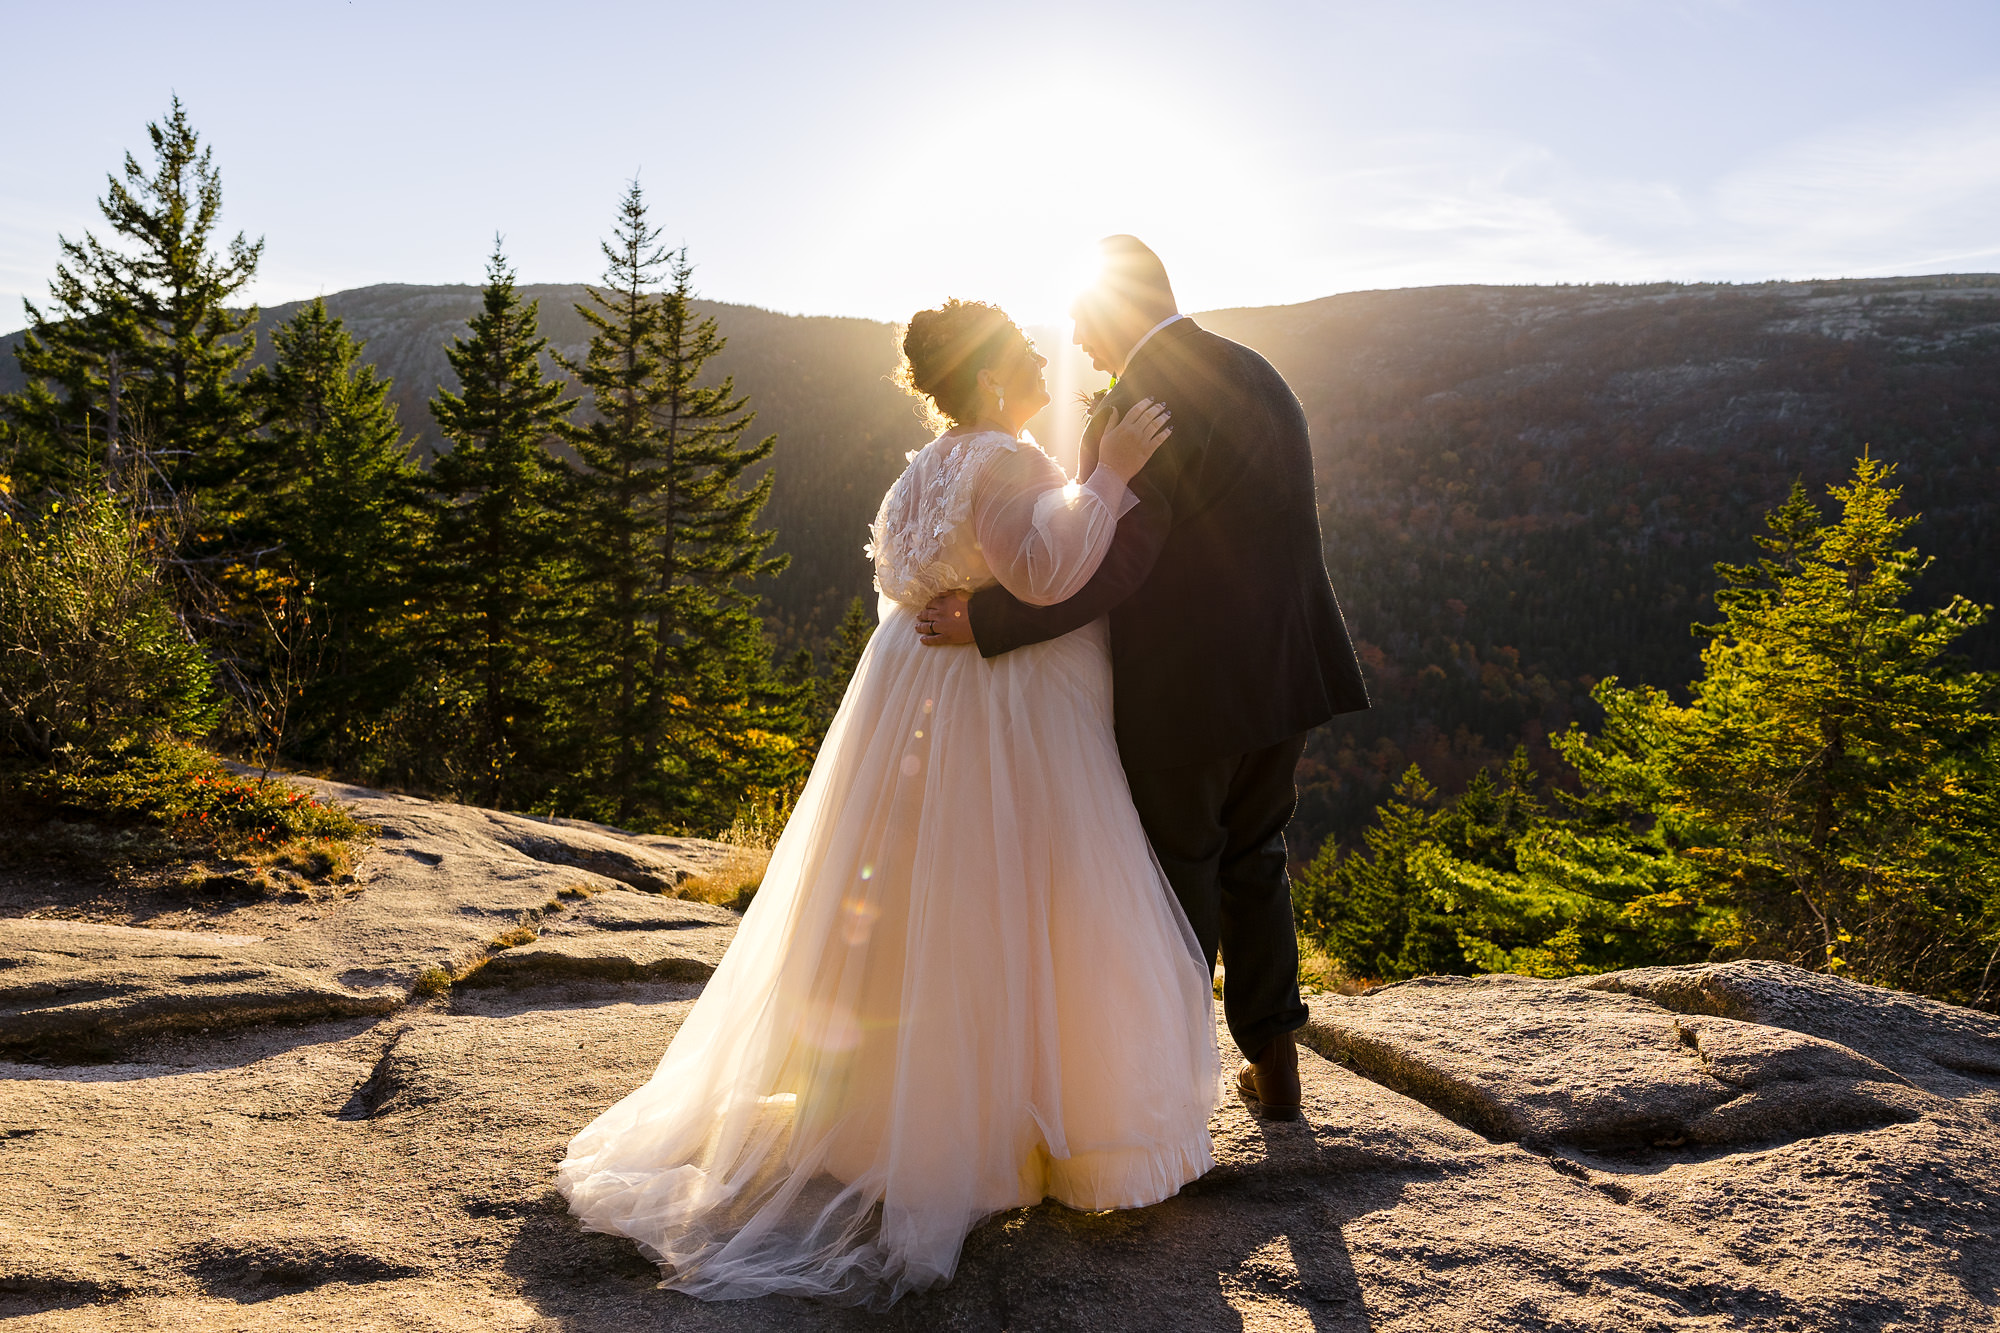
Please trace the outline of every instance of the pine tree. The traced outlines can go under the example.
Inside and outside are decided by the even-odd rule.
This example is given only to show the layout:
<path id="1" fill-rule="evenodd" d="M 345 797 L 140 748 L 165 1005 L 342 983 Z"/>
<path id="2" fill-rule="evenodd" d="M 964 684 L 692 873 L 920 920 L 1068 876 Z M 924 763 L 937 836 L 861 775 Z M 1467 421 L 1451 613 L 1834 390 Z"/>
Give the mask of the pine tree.
<path id="1" fill-rule="evenodd" d="M 774 535 L 755 526 L 773 484 L 769 474 L 746 486 L 745 472 L 768 459 L 776 440 L 744 441 L 753 416 L 729 379 L 705 383 L 706 366 L 725 344 L 712 320 L 696 317 L 686 253 L 662 248 L 636 181 L 626 192 L 612 242 L 605 243 L 606 281 L 579 310 L 594 330 L 589 350 L 571 369 L 591 396 L 593 419 L 563 431 L 582 464 L 570 487 L 575 522 L 571 530 L 583 691 L 574 704 L 577 717 L 601 716 L 581 798 L 628 825 L 727 826 L 741 801 L 788 788 L 807 755 L 800 740 L 812 730 L 813 683 L 798 670 L 774 670 L 750 584 L 785 564 L 766 554 Z"/>
<path id="2" fill-rule="evenodd" d="M 218 252 L 217 228 L 222 201 L 220 177 L 176 96 L 166 121 L 146 126 L 156 163 L 150 175 L 130 153 L 98 205 L 116 238 L 110 245 L 87 233 L 80 242 L 63 238 L 48 311 L 28 303 L 29 331 L 15 351 L 28 386 L 0 401 L 7 451 L 18 490 L 61 489 L 99 466 L 114 478 L 136 464 L 151 467 L 182 490 L 213 484 L 228 474 L 248 423 L 236 373 L 253 350 L 256 310 L 232 311 L 226 303 L 253 277 L 264 245 L 239 234 Z"/>
<path id="3" fill-rule="evenodd" d="M 383 708 L 407 682 L 410 658 L 399 631 L 422 535 L 422 482 L 388 395 L 392 385 L 360 360 L 361 346 L 317 299 L 272 333 L 276 361 L 252 375 L 248 390 L 263 429 L 245 446 L 242 470 L 236 479 L 243 517 L 237 528 L 244 545 L 257 553 L 261 570 L 299 597 L 309 598 L 316 617 L 317 675 L 305 692 L 304 720 L 307 747 L 324 748 Z"/>
<path id="4" fill-rule="evenodd" d="M 425 557 L 430 612 L 426 636 L 434 652 L 467 693 L 474 734 L 474 785 L 485 803 L 532 801 L 552 783 L 547 720 L 549 653 L 559 631 L 559 513 L 554 507 L 567 471 L 547 447 L 570 405 L 562 382 L 544 375 L 536 303 L 523 303 L 496 238 L 479 313 L 446 353 L 461 386 L 457 393 L 440 388 L 430 407 L 452 448 L 434 463 L 427 485 L 435 505 L 433 536 Z"/>
<path id="5" fill-rule="evenodd" d="M 582 424 L 564 423 L 557 427 L 582 464 L 570 485 L 579 650 L 571 658 L 572 715 L 603 757 L 600 771 L 580 775 L 621 824 L 638 822 L 653 695 L 664 683 L 650 676 L 665 598 L 657 580 L 649 576 L 648 557 L 667 514 L 672 455 L 663 420 L 670 415 L 674 387 L 662 364 L 666 310 L 657 290 L 670 256 L 648 220 L 642 190 L 635 179 L 622 200 L 613 241 L 600 243 L 606 263 L 604 289 L 588 288 L 588 300 L 576 308 L 594 332 L 581 363 L 559 358 L 588 396 L 593 416 Z"/>
<path id="6" fill-rule="evenodd" d="M 650 593 L 658 602 L 653 679 L 673 688 L 656 690 L 647 714 L 645 768 L 660 775 L 660 801 L 668 817 L 703 825 L 727 825 L 739 802 L 796 782 L 803 757 L 798 743 L 810 704 L 804 689 L 775 675 L 750 581 L 782 571 L 787 559 L 766 555 L 776 534 L 755 526 L 775 482 L 771 471 L 746 487 L 745 473 L 770 458 L 776 438 L 744 439 L 755 417 L 729 377 L 704 385 L 706 364 L 725 346 L 712 318 L 698 318 L 693 308 L 692 271 L 684 249 L 670 255 L 669 288 L 662 294 L 663 439 L 666 457 L 663 513 L 646 560 Z"/>
<path id="7" fill-rule="evenodd" d="M 877 626 L 877 618 L 864 598 L 857 596 L 851 600 L 829 644 L 829 664 L 820 692 L 819 729 L 823 733 L 840 706 L 853 675 Z"/>
<path id="8" fill-rule="evenodd" d="M 1717 566 L 1727 585 L 1716 597 L 1725 619 L 1713 626 L 1690 707 L 1654 703 L 1666 810 L 1681 827 L 1689 855 L 1729 889 L 1744 918 L 1745 948 L 1898 986 L 1963 997 L 1991 998 L 2000 939 L 1994 883 L 2000 882 L 2000 772 L 1994 679 L 1969 671 L 1948 651 L 1956 639 L 1985 620 L 1989 610 L 1955 596 L 1941 608 L 1913 612 L 1904 605 L 1928 560 L 1901 544 L 1915 519 L 1894 515 L 1893 468 L 1864 456 L 1848 485 L 1830 488 L 1841 516 L 1823 525 L 1802 486 L 1768 519 L 1767 557 L 1751 567 Z"/>

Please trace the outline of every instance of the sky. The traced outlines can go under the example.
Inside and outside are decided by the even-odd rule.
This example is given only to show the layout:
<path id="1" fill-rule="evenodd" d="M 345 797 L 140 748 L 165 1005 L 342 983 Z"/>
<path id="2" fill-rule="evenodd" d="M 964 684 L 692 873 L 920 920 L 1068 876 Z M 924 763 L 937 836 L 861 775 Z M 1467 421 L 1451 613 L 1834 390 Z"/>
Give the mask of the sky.
<path id="1" fill-rule="evenodd" d="M 702 296 L 790 312 L 895 319 L 951 295 L 1000 301 L 1026 323 L 1058 321 L 1104 233 L 1134 232 L 1163 255 L 1187 309 L 1292 303 L 1345 291 L 1455 283 L 1726 281 L 2000 270 L 2000 10 L 1997 0 L 1699 0 L 1266 2 L 864 3 L 342 0 L 142 4 L 0 0 L 9 124 L 0 146 L 0 330 L 21 325 L 20 299 L 44 296 L 61 235 L 106 232 L 94 206 L 110 173 L 179 95 L 222 171 L 225 228 L 267 241 L 251 297 L 268 304 L 380 282 L 477 283 L 497 233 L 522 282 L 592 281 L 621 193 L 636 176 L 669 240 L 686 246 Z"/>

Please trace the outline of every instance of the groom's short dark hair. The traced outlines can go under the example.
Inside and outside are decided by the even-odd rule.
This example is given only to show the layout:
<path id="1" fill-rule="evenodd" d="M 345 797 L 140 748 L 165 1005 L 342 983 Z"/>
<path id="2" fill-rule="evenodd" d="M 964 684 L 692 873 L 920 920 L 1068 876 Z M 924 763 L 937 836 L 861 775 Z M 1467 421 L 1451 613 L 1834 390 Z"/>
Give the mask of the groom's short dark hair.
<path id="1" fill-rule="evenodd" d="M 1134 236 L 1119 234 L 1103 238 L 1099 243 L 1104 263 L 1094 294 L 1098 299 L 1122 304 L 1142 314 L 1162 318 L 1177 312 L 1177 302 L 1164 266 L 1155 252 Z"/>

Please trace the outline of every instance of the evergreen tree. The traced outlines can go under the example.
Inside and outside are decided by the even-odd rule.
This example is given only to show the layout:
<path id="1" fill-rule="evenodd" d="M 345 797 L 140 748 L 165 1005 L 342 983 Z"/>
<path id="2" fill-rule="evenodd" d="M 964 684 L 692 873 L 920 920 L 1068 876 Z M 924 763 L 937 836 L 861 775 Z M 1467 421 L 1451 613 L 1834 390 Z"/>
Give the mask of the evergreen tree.
<path id="1" fill-rule="evenodd" d="M 1763 559 L 1751 566 L 1720 565 L 1722 622 L 1698 628 L 1711 637 L 1690 705 L 1680 707 L 1662 691 L 1604 680 L 1593 693 L 1606 715 L 1595 737 L 1574 726 L 1555 746 L 1574 771 L 1576 791 L 1558 793 L 1565 816 L 1555 820 L 1479 781 L 1451 809 L 1432 816 L 1409 778 L 1369 832 L 1372 862 L 1322 851 L 1299 917 L 1347 949 L 1349 970 L 1390 977 L 1435 960 L 1389 952 L 1384 943 L 1407 938 L 1421 896 L 1446 915 L 1469 968 L 1553 975 L 1721 955 L 1771 957 L 1986 1006 L 2000 996 L 2000 729 L 1993 678 L 1969 671 L 1947 650 L 1988 611 L 1956 597 L 1940 609 L 1912 612 L 1904 605 L 1926 561 L 1900 544 L 1914 519 L 1897 517 L 1890 469 L 1864 456 L 1848 485 L 1831 488 L 1843 512 L 1826 524 L 1801 486 L 1767 520 Z M 1525 787 L 1525 760 L 1518 758 L 1499 787 Z"/>
<path id="2" fill-rule="evenodd" d="M 150 175 L 130 153 L 98 205 L 116 240 L 110 245 L 87 233 L 80 242 L 63 238 L 48 311 L 27 302 L 30 328 L 15 352 L 27 387 L 0 400 L 7 450 L 17 488 L 26 491 L 66 487 L 95 467 L 115 479 L 142 461 L 183 490 L 213 484 L 228 474 L 248 422 L 236 374 L 253 349 L 256 310 L 231 311 L 226 304 L 254 275 L 263 245 L 239 234 L 219 251 L 217 228 L 222 201 L 220 177 L 176 96 L 166 121 L 146 126 L 156 163 Z"/>
<path id="3" fill-rule="evenodd" d="M 1717 566 L 1726 583 L 1690 707 L 1652 700 L 1666 813 L 1681 829 L 1687 854 L 1729 890 L 1743 918 L 1742 948 L 1893 985 L 1960 997 L 1991 998 L 2000 934 L 1994 885 L 2000 882 L 2000 767 L 1996 767 L 1995 682 L 1949 655 L 1954 640 L 1985 620 L 1989 610 L 1955 596 L 1942 608 L 1912 612 L 1904 604 L 1928 561 L 1901 544 L 1915 518 L 1894 515 L 1893 468 L 1864 456 L 1848 485 L 1831 488 L 1841 516 L 1823 526 L 1802 486 L 1768 520 L 1767 557 L 1751 567 Z"/>
<path id="4" fill-rule="evenodd" d="M 1376 823 L 1363 833 L 1366 855 L 1343 854 L 1331 838 L 1293 881 L 1294 912 L 1301 933 L 1314 940 L 1356 979 L 1393 980 L 1421 974 L 1467 972 L 1453 927 L 1411 867 L 1412 857 L 1440 838 L 1446 816 L 1437 809 L 1438 792 L 1412 764 L 1377 812 Z"/>
<path id="5" fill-rule="evenodd" d="M 1497 776 L 1483 768 L 1472 777 L 1465 792 L 1442 812 L 1439 822 L 1440 840 L 1464 859 L 1495 868 L 1511 864 L 1509 848 L 1514 841 L 1543 820 L 1545 807 L 1535 794 L 1538 779 L 1525 747 L 1517 747 Z"/>
<path id="6" fill-rule="evenodd" d="M 847 688 L 877 625 L 877 618 L 865 598 L 858 596 L 851 600 L 829 644 L 829 665 L 820 691 L 819 731 L 823 734 L 844 699 Z"/>
<path id="7" fill-rule="evenodd" d="M 309 750 L 343 754 L 341 738 L 384 709 L 409 680 L 409 653 L 400 630 L 422 534 L 422 481 L 388 395 L 392 384 L 360 361 L 361 346 L 317 299 L 273 332 L 275 363 L 254 373 L 248 388 L 263 430 L 246 445 L 237 481 L 243 518 L 238 528 L 243 544 L 259 554 L 260 572 L 314 607 L 317 673 L 305 690 L 303 741 Z"/>
<path id="8" fill-rule="evenodd" d="M 584 360 L 569 367 L 592 396 L 593 420 L 564 430 L 582 465 L 571 484 L 580 656 L 587 664 L 577 715 L 602 714 L 602 725 L 588 728 L 598 755 L 585 777 L 604 812 L 625 824 L 727 826 L 741 801 L 789 787 L 806 757 L 799 740 L 811 729 L 812 683 L 797 671 L 775 671 L 749 583 L 784 567 L 766 554 L 773 536 L 755 525 L 772 487 L 770 474 L 745 485 L 745 472 L 768 459 L 776 440 L 744 441 L 753 416 L 729 379 L 704 383 L 705 366 L 724 345 L 712 319 L 696 318 L 686 254 L 662 248 L 636 181 L 625 194 L 613 240 L 605 245 L 606 281 L 579 310 L 595 331 Z"/>
<path id="9" fill-rule="evenodd" d="M 1497 776 L 1480 769 L 1459 798 L 1442 804 L 1414 765 L 1364 833 L 1368 856 L 1344 855 L 1331 839 L 1294 883 L 1298 927 L 1357 977 L 1392 980 L 1430 973 L 1497 972 L 1553 977 L 1647 963 L 1691 961 L 1707 954 L 1718 914 L 1705 908 L 1690 865 L 1660 843 L 1656 780 L 1644 782 L 1635 802 L 1630 779 L 1650 762 L 1649 750 L 1630 755 L 1633 733 L 1615 715 L 1596 741 L 1576 731 L 1557 741 L 1558 750 L 1578 766 L 1582 791 L 1557 793 L 1567 817 L 1554 819 L 1536 792 L 1539 782 L 1525 750 L 1518 748 Z"/>
<path id="10" fill-rule="evenodd" d="M 435 505 L 433 537 L 425 555 L 429 613 L 425 639 L 466 696 L 473 731 L 473 784 L 484 803 L 532 801 L 554 781 L 548 736 L 549 654 L 559 630 L 559 511 L 554 507 L 567 471 L 547 447 L 569 404 L 562 381 L 544 375 L 536 303 L 523 303 L 497 240 L 487 271 L 482 310 L 446 352 L 461 387 L 457 393 L 440 388 L 430 407 L 452 449 L 434 463 L 427 485 Z"/>
<path id="11" fill-rule="evenodd" d="M 798 743 L 811 704 L 802 683 L 789 683 L 775 675 L 750 581 L 782 571 L 787 559 L 766 554 L 776 534 L 756 527 L 775 480 L 771 471 L 745 486 L 745 473 L 769 459 L 777 439 L 745 440 L 755 417 L 729 377 L 704 385 L 705 366 L 725 345 L 712 318 L 698 318 L 693 308 L 692 271 L 683 248 L 670 257 L 669 287 L 663 294 L 662 370 L 666 388 L 662 426 L 667 455 L 663 513 L 647 561 L 651 592 L 659 599 L 653 679 L 674 687 L 657 691 L 650 703 L 645 749 L 647 770 L 661 774 L 660 802 L 670 818 L 708 826 L 726 826 L 741 800 L 784 790 L 798 780 L 805 757 Z"/>
<path id="12" fill-rule="evenodd" d="M 623 824 L 636 823 L 649 779 L 644 766 L 656 693 L 665 683 L 651 676 L 662 615 L 668 611 L 664 590 L 647 566 L 667 514 L 673 446 L 664 429 L 675 389 L 663 363 L 666 310 L 657 290 L 670 256 L 649 221 L 641 187 L 635 179 L 622 200 L 613 241 L 600 243 L 607 264 L 604 289 L 588 288 L 588 301 L 576 308 L 594 332 L 582 362 L 558 358 L 589 396 L 593 416 L 582 424 L 564 423 L 557 427 L 582 464 L 570 483 L 572 545 L 577 583 L 578 650 L 572 657 L 573 718 L 591 740 L 583 756 L 590 770 L 579 776 L 609 814 Z"/>
<path id="13" fill-rule="evenodd" d="M 1554 819 L 1532 791 L 1535 781 L 1525 750 L 1518 749 L 1496 782 L 1476 780 L 1446 818 L 1442 837 L 1411 854 L 1411 872 L 1449 921 L 1470 970 L 1553 977 L 1645 964 L 1696 961 L 1710 950 L 1702 897 L 1691 889 L 1689 867 L 1661 842 L 1665 828 L 1656 817 L 1657 782 L 1643 781 L 1635 802 L 1631 778 L 1646 773 L 1651 753 L 1635 745 L 1625 718 L 1613 711 L 1602 736 L 1592 739 L 1576 728 L 1556 741 L 1556 750 L 1576 767 L 1580 790 L 1555 793 L 1568 817 Z"/>

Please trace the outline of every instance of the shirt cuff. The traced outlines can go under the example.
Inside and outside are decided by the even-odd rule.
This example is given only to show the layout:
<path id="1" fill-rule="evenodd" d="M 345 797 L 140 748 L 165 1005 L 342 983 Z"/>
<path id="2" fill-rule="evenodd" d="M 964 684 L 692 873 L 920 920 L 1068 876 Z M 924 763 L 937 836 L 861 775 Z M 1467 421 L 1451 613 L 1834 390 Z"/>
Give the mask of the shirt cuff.
<path id="1" fill-rule="evenodd" d="M 1093 472 L 1083 489 L 1096 497 L 1115 518 L 1121 518 L 1141 502 L 1115 473 L 1100 465 Z"/>

